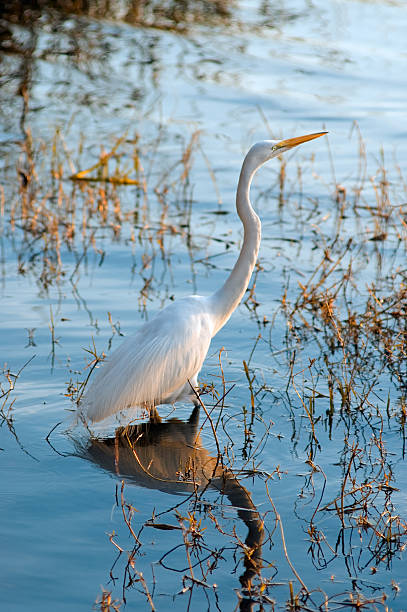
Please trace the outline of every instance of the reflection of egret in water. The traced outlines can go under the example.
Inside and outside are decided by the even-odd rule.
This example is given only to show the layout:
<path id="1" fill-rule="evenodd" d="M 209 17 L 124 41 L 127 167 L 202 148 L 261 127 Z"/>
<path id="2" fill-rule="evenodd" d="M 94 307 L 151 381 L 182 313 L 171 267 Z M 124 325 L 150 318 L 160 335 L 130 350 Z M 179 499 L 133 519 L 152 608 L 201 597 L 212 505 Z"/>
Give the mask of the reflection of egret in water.
<path id="1" fill-rule="evenodd" d="M 81 452 L 82 456 L 130 483 L 171 493 L 189 493 L 198 492 L 208 485 L 224 494 L 236 509 L 239 517 L 247 526 L 248 532 L 245 542 L 246 548 L 244 562 L 245 570 L 240 579 L 242 587 L 247 593 L 251 588 L 251 582 L 255 576 L 260 574 L 261 562 L 261 548 L 264 534 L 262 521 L 248 491 L 239 481 L 230 469 L 224 468 L 217 459 L 202 447 L 198 429 L 199 421 L 199 408 L 195 407 L 188 421 L 182 421 L 175 418 L 163 423 L 157 415 L 154 421 L 125 427 L 117 429 L 115 437 L 99 439 L 91 439 L 88 444 Z M 241 601 L 241 609 L 251 609 L 251 600 L 247 598 Z"/>

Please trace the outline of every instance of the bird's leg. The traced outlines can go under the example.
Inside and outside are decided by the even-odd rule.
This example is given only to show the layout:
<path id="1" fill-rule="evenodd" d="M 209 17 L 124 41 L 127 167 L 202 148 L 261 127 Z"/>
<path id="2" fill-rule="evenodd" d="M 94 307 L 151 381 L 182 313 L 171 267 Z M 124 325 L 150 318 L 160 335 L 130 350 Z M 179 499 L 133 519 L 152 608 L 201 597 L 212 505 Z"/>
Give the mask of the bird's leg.
<path id="1" fill-rule="evenodd" d="M 152 406 L 150 409 L 150 423 L 154 423 L 155 424 L 163 422 L 156 408 L 156 406 Z"/>
<path id="2" fill-rule="evenodd" d="M 196 399 L 194 402 L 194 408 L 188 420 L 188 423 L 195 426 L 199 423 L 200 405 L 199 403 Z"/>

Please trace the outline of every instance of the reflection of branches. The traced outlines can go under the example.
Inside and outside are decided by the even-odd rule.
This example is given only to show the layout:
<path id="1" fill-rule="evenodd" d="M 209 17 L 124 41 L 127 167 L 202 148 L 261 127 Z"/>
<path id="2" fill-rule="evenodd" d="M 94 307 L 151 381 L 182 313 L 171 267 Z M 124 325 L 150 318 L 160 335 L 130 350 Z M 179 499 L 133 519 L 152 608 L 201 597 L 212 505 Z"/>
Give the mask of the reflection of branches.
<path id="1" fill-rule="evenodd" d="M 273 501 L 270 495 L 268 487 L 268 483 L 266 481 L 266 488 L 267 496 L 273 508 L 276 518 L 276 522 L 279 524 L 282 542 L 284 553 L 287 561 L 292 571 L 304 590 L 308 594 L 310 592 L 294 567 L 289 557 L 286 546 L 283 526 L 282 522 L 281 517 L 277 511 Z"/>
<path id="2" fill-rule="evenodd" d="M 380 431 L 378 436 L 373 435 L 370 444 L 370 449 L 363 449 L 356 444 L 346 443 L 348 451 L 341 460 L 344 468 L 344 472 L 339 495 L 321 508 L 322 494 L 306 529 L 311 542 L 309 550 L 317 567 L 324 568 L 339 554 L 344 557 L 350 576 L 360 573 L 373 563 L 377 565 L 384 562 L 388 569 L 394 555 L 405 548 L 407 540 L 407 523 L 397 514 L 391 501 L 392 492 L 397 490 L 391 483 L 392 476 L 390 467 L 386 465 L 386 453 Z M 317 527 L 316 512 L 322 517 L 329 513 L 337 516 L 341 524 L 335 545 L 329 544 L 326 535 Z M 332 557 L 327 560 L 323 551 L 323 546 L 328 547 Z M 369 468 L 373 473 L 368 476 Z M 353 540 L 357 535 L 357 543 Z"/>
<path id="3" fill-rule="evenodd" d="M 3 371 L 3 376 L 6 382 L 0 383 L 0 402 L 2 402 L 0 406 L 0 429 L 5 423 L 22 451 L 36 461 L 39 461 L 28 451 L 27 451 L 21 442 L 16 432 L 14 424 L 13 413 L 14 400 L 10 401 L 10 396 L 15 387 L 17 381 L 21 373 L 35 357 L 34 354 L 18 371 L 15 375 L 8 369 Z"/>
<path id="4" fill-rule="evenodd" d="M 343 526 L 337 544 L 341 543 L 343 554 L 345 542 L 345 530 L 350 530 L 351 536 L 348 541 L 348 546 L 352 546 L 352 536 L 355 530 L 362 543 L 360 553 L 357 559 L 357 566 L 360 572 L 374 562 L 378 564 L 384 562 L 389 568 L 393 557 L 396 552 L 404 549 L 407 541 L 407 523 L 398 516 L 391 502 L 391 494 L 397 490 L 391 483 L 392 477 L 391 470 L 386 464 L 386 455 L 381 438 L 372 437 L 372 446 L 377 449 L 376 462 L 378 468 L 372 478 L 368 480 L 363 475 L 363 482 L 358 485 L 358 472 L 365 469 L 367 452 L 354 444 L 350 446 L 350 453 L 340 495 L 324 506 L 323 510 L 337 513 Z M 371 456 L 369 463 L 373 460 Z M 366 555 L 367 550 L 370 554 Z"/>

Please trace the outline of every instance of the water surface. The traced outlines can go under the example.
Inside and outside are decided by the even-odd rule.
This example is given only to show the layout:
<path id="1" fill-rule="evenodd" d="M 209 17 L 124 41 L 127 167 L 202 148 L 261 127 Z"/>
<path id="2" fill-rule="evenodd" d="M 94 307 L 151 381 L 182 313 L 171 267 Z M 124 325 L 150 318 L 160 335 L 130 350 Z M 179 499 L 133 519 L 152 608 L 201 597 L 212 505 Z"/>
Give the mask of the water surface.
<path id="1" fill-rule="evenodd" d="M 232 4 L 228 13 L 180 19 L 176 28 L 156 16 L 139 24 L 118 14 L 69 15 L 46 11 L 27 22 L 9 18 L 2 56 L 1 153 L 3 199 L 0 243 L 1 295 L 0 342 L 4 393 L 25 364 L 11 393 L 0 398 L 0 440 L 3 480 L 1 497 L 3 554 L 1 577 L 3 604 L 7 610 L 89 610 L 111 591 L 111 606 L 144 609 L 240 609 L 282 608 L 306 585 L 298 603 L 316 610 L 328 597 L 328 610 L 340 602 L 367 601 L 366 607 L 405 609 L 405 369 L 403 292 L 405 284 L 405 184 L 400 176 L 405 156 L 405 5 L 397 2 L 287 2 L 281 7 L 251 1 Z M 211 486 L 201 493 L 210 472 L 203 473 L 197 494 L 191 497 L 191 482 L 175 481 L 168 455 L 189 457 L 191 405 L 162 408 L 163 428 L 143 451 L 145 464 L 161 461 L 161 473 L 152 477 L 132 464 L 118 468 L 113 457 L 115 420 L 96 430 L 101 450 L 92 456 L 88 431 L 72 425 L 74 405 L 68 396 L 85 377 L 91 344 L 105 354 L 171 299 L 193 292 L 207 294 L 219 286 L 234 263 L 243 235 L 234 210 L 235 187 L 244 152 L 257 139 L 329 130 L 329 141 L 317 140 L 286 157 L 284 181 L 279 160 L 258 172 L 251 195 L 263 223 L 263 239 L 253 292 L 213 341 L 199 380 L 224 395 L 219 359 L 220 349 L 227 396 L 212 412 L 217 438 L 201 409 L 201 437 L 196 451 L 207 470 L 214 469 L 219 446 L 222 458 Z M 145 182 L 145 186 L 71 182 L 69 174 L 95 165 L 102 150 L 109 152 L 122 137 L 108 169 Z M 248 585 L 247 541 L 262 560 Z M 192 542 L 194 519 L 199 535 L 190 549 L 194 567 L 189 567 L 184 538 Z M 318 288 L 319 273 L 339 260 L 338 265 Z M 315 301 L 305 302 L 303 288 L 315 285 Z M 369 315 L 383 301 L 376 329 Z M 130 506 L 135 508 L 130 530 L 125 520 Z M 26 199 L 35 207 L 35 215 L 23 211 Z M 234 485 L 222 495 L 221 478 Z M 154 521 L 177 529 L 156 529 L 149 524 Z M 208 393 L 203 399 L 208 408 L 217 403 Z M 356 312 L 359 327 L 348 324 Z M 356 328 L 355 343 L 347 342 Z"/>

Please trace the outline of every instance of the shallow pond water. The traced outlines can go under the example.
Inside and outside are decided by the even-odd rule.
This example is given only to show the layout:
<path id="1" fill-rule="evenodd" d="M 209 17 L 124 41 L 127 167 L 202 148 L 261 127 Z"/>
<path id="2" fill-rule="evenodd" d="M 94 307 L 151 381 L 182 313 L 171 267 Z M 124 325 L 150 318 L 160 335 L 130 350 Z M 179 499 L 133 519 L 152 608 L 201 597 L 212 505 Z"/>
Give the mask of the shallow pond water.
<path id="1" fill-rule="evenodd" d="M 291 2 L 278 4 L 255 2 L 215 3 L 220 11 L 172 15 L 152 11 L 143 19 L 130 19 L 123 2 L 119 12 L 76 14 L 53 10 L 6 13 L 1 59 L 0 330 L 1 381 L 0 416 L 2 587 L 4 610 L 173 609 L 248 610 L 296 608 L 332 610 L 338 606 L 401 610 L 407 608 L 404 548 L 406 544 L 405 397 L 406 186 L 402 175 L 406 151 L 404 66 L 407 13 L 403 2 Z M 75 422 L 75 400 L 94 355 L 109 352 L 168 301 L 189 293 L 208 294 L 220 285 L 233 264 L 243 236 L 233 203 L 242 156 L 255 140 L 328 130 L 329 134 L 262 168 L 254 181 L 251 198 L 264 224 L 260 260 L 245 300 L 213 341 L 199 380 L 206 387 L 199 419 L 188 404 L 161 407 L 162 422 L 146 428 L 140 417 L 130 438 L 114 436 L 125 417 L 88 429 Z M 85 180 L 70 180 L 72 174 L 90 169 Z"/>

